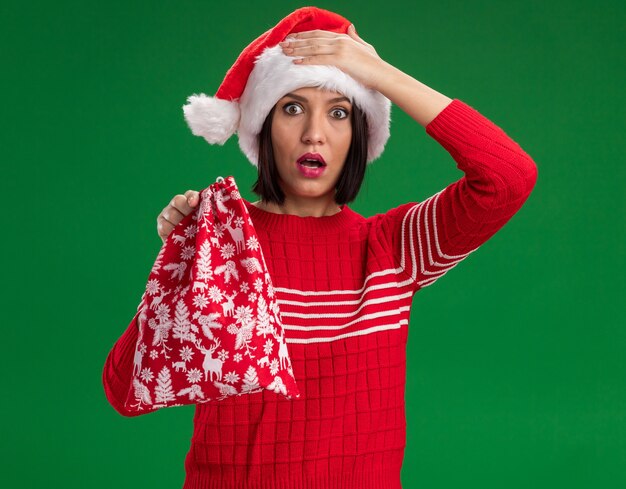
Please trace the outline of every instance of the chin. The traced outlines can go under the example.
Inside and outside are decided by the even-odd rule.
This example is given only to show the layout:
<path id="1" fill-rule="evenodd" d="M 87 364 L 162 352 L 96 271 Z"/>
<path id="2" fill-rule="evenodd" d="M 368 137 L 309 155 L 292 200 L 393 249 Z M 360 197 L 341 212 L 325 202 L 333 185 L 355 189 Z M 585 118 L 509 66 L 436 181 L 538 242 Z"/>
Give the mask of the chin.
<path id="1" fill-rule="evenodd" d="M 334 189 L 332 192 L 327 190 L 327 191 L 316 189 L 298 189 L 288 193 L 285 192 L 285 198 L 293 197 L 303 199 L 315 199 L 330 198 L 334 198 L 335 194 Z"/>
<path id="2" fill-rule="evenodd" d="M 301 188 L 294 189 L 291 193 L 294 197 L 313 198 L 320 198 L 328 196 L 334 197 L 335 191 L 334 189 L 325 189 L 315 185 L 315 188 L 307 187 L 309 188 Z"/>

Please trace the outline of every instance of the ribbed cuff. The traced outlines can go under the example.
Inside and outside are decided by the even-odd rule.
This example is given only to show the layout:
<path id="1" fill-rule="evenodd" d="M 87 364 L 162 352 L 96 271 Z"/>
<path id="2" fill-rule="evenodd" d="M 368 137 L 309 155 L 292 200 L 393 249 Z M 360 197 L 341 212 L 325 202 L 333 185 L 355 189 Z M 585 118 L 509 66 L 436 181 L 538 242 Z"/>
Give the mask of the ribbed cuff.
<path id="1" fill-rule="evenodd" d="M 136 416 L 143 413 L 130 412 L 126 410 L 124 406 L 130 387 L 130 382 L 134 360 L 134 356 L 138 334 L 138 326 L 136 320 L 140 312 L 137 312 L 135 316 L 122 335 L 117 341 L 108 355 L 103 369 L 102 378 L 104 388 L 106 396 L 109 402 L 116 411 L 125 416 Z"/>
<path id="2" fill-rule="evenodd" d="M 274 478 L 261 480 L 244 478 L 237 480 L 233 478 L 226 480 L 199 472 L 188 473 L 184 482 L 183 489 L 402 489 L 400 468 L 386 467 L 364 471 L 354 471 L 338 474 L 321 473 L 317 474 L 301 475 L 297 477 Z"/>

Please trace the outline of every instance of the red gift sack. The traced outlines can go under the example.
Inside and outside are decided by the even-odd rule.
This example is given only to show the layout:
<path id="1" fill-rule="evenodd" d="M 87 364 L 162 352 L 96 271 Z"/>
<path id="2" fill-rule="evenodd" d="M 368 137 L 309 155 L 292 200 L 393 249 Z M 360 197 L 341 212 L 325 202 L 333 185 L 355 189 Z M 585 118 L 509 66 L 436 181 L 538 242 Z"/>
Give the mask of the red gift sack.
<path id="1" fill-rule="evenodd" d="M 135 318 L 139 329 L 135 351 L 132 384 L 125 403 L 126 409 L 137 412 L 150 412 L 161 408 L 223 400 L 230 396 L 254 393 L 268 389 L 289 399 L 300 397 L 293 372 L 273 286 L 253 224 L 233 177 L 218 177 L 215 183 L 200 192 L 200 204 L 176 226 L 166 239 L 153 266 Z"/>

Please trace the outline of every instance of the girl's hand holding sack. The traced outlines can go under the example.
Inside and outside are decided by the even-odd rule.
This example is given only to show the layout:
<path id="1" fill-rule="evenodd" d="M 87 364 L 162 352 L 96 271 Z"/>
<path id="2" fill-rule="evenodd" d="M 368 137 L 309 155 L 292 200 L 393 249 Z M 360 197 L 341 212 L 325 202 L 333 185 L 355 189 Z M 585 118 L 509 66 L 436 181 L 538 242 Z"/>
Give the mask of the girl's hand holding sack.
<path id="1" fill-rule="evenodd" d="M 233 177 L 218 177 L 216 182 L 200 192 L 200 204 L 176 226 L 166 239 L 153 266 L 135 318 L 139 330 L 135 353 L 131 387 L 124 405 L 127 409 L 138 412 L 151 412 L 161 408 L 223 400 L 230 396 L 255 393 L 269 389 L 290 399 L 300 397 L 293 372 L 274 290 L 262 251 L 247 209 Z"/>

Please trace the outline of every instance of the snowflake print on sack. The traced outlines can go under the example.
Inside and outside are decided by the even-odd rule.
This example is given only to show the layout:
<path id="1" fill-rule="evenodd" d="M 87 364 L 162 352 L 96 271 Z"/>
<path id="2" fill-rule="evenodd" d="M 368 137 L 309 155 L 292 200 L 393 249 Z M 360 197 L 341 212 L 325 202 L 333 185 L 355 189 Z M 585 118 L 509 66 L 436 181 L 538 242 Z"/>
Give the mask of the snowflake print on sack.
<path id="1" fill-rule="evenodd" d="M 223 400 L 227 397 L 271 391 L 291 399 L 300 397 L 289 356 L 283 327 L 273 285 L 253 223 L 233 177 L 218 178 L 216 182 L 200 192 L 200 201 L 195 211 L 184 218 L 169 235 L 158 254 L 149 276 L 134 319 L 138 328 L 131 388 L 126 399 L 126 408 L 141 414 L 167 407 Z"/>
<path id="2" fill-rule="evenodd" d="M 209 304 L 209 298 L 204 294 L 198 294 L 194 296 L 193 301 L 194 306 L 198 309 L 201 310 L 208 306 Z"/>
<path id="3" fill-rule="evenodd" d="M 150 281 L 149 279 L 146 289 L 146 293 L 152 296 L 156 295 L 160 290 L 160 285 L 158 280 L 156 279 L 151 279 Z"/>
<path id="4" fill-rule="evenodd" d="M 140 376 L 143 382 L 148 383 L 154 378 L 153 374 L 149 368 L 143 368 Z"/>
<path id="5" fill-rule="evenodd" d="M 228 259 L 233 257 L 235 253 L 235 248 L 233 244 L 229 243 L 224 245 L 220 248 L 220 253 L 223 259 Z"/>
<path id="6" fill-rule="evenodd" d="M 277 359 L 273 359 L 270 364 L 270 372 L 274 375 L 277 373 L 279 368 L 278 361 Z"/>
<path id="7" fill-rule="evenodd" d="M 192 246 L 185 246 L 181 252 L 180 255 L 181 259 L 185 260 L 189 260 L 192 259 L 195 253 L 195 248 Z"/>
<path id="8" fill-rule="evenodd" d="M 238 382 L 240 376 L 234 371 L 232 371 L 225 375 L 224 379 L 226 383 L 234 384 Z"/>
<path id="9" fill-rule="evenodd" d="M 216 224 L 214 229 L 213 231 L 216 237 L 221 238 L 224 236 L 225 227 L 223 224 L 219 223 L 220 224 Z"/>
<path id="10" fill-rule="evenodd" d="M 255 251 L 259 249 L 259 245 L 260 246 L 257 238 L 253 236 L 252 236 L 248 239 L 247 244 L 248 249 Z"/>
<path id="11" fill-rule="evenodd" d="M 252 309 L 248 306 L 240 306 L 234 315 L 238 323 L 244 325 L 252 323 Z"/>
<path id="12" fill-rule="evenodd" d="M 183 233 L 185 237 L 186 240 L 192 239 L 196 234 L 198 230 L 198 228 L 196 224 L 191 224 L 185 228 Z"/>
<path id="13" fill-rule="evenodd" d="M 186 346 L 180 349 L 180 356 L 183 361 L 189 361 L 193 357 L 194 351 L 193 349 L 188 346 Z"/>
<path id="14" fill-rule="evenodd" d="M 196 383 L 200 382 L 202 378 L 202 374 L 200 370 L 196 368 L 194 368 L 188 372 L 187 378 L 190 383 Z"/>
<path id="15" fill-rule="evenodd" d="M 254 283 L 255 290 L 260 293 L 263 289 L 263 281 L 261 278 L 257 278 Z"/>
<path id="16" fill-rule="evenodd" d="M 209 296 L 212 301 L 216 303 L 220 303 L 222 300 L 223 295 L 218 286 L 212 286 L 209 292 Z"/>

